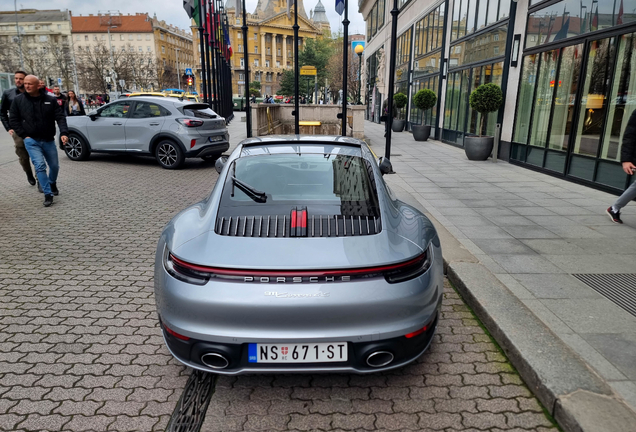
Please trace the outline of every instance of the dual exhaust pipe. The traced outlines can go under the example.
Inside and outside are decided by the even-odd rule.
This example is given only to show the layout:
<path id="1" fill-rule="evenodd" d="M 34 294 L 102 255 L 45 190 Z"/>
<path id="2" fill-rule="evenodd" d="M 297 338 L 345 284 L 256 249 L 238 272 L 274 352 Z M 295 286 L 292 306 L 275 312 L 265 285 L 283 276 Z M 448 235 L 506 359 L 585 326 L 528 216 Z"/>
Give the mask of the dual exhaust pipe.
<path id="1" fill-rule="evenodd" d="M 201 362 L 205 365 L 213 369 L 225 369 L 229 364 L 229 360 L 222 354 L 214 352 L 211 352 L 201 355 Z M 368 355 L 366 362 L 370 367 L 379 368 L 389 364 L 394 360 L 394 355 L 388 351 L 377 351 Z"/>

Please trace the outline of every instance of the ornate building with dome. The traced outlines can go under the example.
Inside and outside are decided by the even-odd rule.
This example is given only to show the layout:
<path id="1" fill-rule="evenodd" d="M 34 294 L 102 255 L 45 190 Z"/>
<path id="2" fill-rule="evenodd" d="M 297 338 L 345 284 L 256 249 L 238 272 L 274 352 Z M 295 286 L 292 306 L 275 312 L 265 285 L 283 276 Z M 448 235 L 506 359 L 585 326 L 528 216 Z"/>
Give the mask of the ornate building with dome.
<path id="1" fill-rule="evenodd" d="M 233 93 L 235 97 L 244 95 L 245 82 L 244 51 L 247 47 L 250 77 L 250 82 L 259 81 L 261 85 L 261 93 L 271 95 L 276 93 L 280 86 L 280 81 L 284 69 L 293 69 L 293 32 L 294 14 L 293 5 L 289 18 L 287 14 L 287 5 L 286 0 L 259 0 L 253 13 L 247 13 L 248 35 L 247 41 L 243 41 L 242 26 L 242 12 L 237 15 L 237 0 L 227 0 L 225 8 L 230 26 L 230 36 L 233 55 L 231 62 L 233 78 Z M 319 0 L 314 10 L 307 15 L 302 0 L 298 0 L 299 50 L 307 38 L 314 39 L 322 37 L 325 32 L 329 31 L 328 37 L 330 37 L 330 24 L 327 18 L 324 7 Z"/>

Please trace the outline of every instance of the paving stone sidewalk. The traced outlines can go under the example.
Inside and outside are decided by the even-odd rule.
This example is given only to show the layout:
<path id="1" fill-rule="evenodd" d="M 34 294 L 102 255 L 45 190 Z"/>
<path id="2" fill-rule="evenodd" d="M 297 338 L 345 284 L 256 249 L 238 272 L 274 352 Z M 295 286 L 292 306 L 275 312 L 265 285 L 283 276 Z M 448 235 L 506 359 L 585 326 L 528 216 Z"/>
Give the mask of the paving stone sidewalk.
<path id="1" fill-rule="evenodd" d="M 628 205 L 623 212 L 624 225 L 615 225 L 604 212 L 617 196 L 500 161 L 469 162 L 462 149 L 434 141 L 415 142 L 409 132 L 393 133 L 391 161 L 397 174 L 389 177 L 388 181 L 406 190 L 469 251 L 554 332 L 589 364 L 632 408 L 636 411 L 636 317 L 603 296 L 578 279 L 572 274 L 634 274 L 636 258 L 636 205 Z M 365 122 L 365 134 L 370 139 L 373 150 L 380 156 L 385 152 L 384 125 Z M 618 284 L 604 283 L 611 290 L 618 290 Z"/>

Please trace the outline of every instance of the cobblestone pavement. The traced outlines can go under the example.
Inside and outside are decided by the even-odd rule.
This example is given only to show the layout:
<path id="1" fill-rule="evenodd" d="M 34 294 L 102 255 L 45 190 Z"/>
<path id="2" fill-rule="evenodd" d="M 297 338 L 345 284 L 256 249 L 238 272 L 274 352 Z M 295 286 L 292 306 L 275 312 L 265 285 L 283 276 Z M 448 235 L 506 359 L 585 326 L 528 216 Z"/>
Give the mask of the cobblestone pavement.
<path id="1" fill-rule="evenodd" d="M 411 365 L 386 373 L 371 375 L 307 375 L 218 377 L 202 431 L 293 430 L 349 431 L 353 430 L 402 431 L 440 430 L 447 431 L 556 431 L 538 403 L 505 358 L 491 341 L 457 293 L 445 282 L 444 303 L 437 333 L 429 351 Z"/>
<path id="2" fill-rule="evenodd" d="M 17 161 L 0 165 L 0 298 L 0 431 L 94 431 L 165 430 L 190 371 L 172 359 L 163 343 L 156 318 L 152 284 L 154 252 L 160 230 L 175 213 L 206 196 L 218 177 L 212 165 L 196 160 L 187 160 L 185 170 L 164 171 L 151 158 L 94 156 L 87 162 L 72 162 L 60 154 L 61 172 L 58 182 L 60 194 L 51 208 L 42 207 L 43 196 L 27 183 Z M 416 363 L 394 372 L 371 376 L 335 375 L 250 376 L 218 379 L 202 431 L 265 430 L 419 430 L 512 429 L 545 431 L 551 427 L 540 407 L 456 295 L 448 286 L 439 330 L 431 350 Z"/>
<path id="3" fill-rule="evenodd" d="M 178 171 L 163 170 L 151 158 L 96 156 L 86 162 L 71 162 L 60 152 L 61 169 L 58 183 L 60 194 L 50 208 L 42 207 L 43 196 L 28 184 L 17 162 L 0 165 L 0 298 L 0 430 L 148 431 L 164 430 L 190 372 L 174 360 L 164 346 L 156 316 L 152 282 L 155 246 L 161 229 L 175 213 L 208 195 L 217 177 L 213 166 L 198 159 L 187 162 L 186 168 Z"/>

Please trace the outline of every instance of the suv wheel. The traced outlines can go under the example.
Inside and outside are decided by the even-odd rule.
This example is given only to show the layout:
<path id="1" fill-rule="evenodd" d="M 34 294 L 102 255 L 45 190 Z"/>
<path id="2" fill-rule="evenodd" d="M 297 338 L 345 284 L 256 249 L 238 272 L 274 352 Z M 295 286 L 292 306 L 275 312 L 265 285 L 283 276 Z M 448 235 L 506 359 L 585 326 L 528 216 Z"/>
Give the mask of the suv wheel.
<path id="1" fill-rule="evenodd" d="M 82 161 L 87 160 L 90 155 L 90 150 L 87 144 L 81 136 L 73 134 L 69 134 L 68 141 L 63 147 L 65 153 L 69 159 L 76 161 Z"/>
<path id="2" fill-rule="evenodd" d="M 174 142 L 170 140 L 162 140 L 157 146 L 155 150 L 155 157 L 161 166 L 166 169 L 176 169 L 182 166 L 184 159 L 184 154 L 180 147 Z"/>

